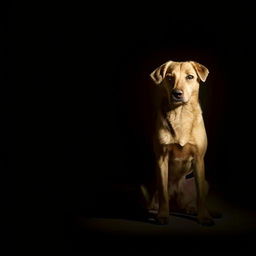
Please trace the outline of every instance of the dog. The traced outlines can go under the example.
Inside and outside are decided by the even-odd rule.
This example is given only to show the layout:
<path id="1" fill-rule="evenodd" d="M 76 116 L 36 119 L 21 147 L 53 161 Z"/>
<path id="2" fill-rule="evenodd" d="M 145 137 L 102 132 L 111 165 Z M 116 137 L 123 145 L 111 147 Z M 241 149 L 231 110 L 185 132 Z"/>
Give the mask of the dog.
<path id="1" fill-rule="evenodd" d="M 198 222 L 203 225 L 213 225 L 214 221 L 207 208 L 205 202 L 208 191 L 208 184 L 205 178 L 205 173 L 204 158 L 207 148 L 207 137 L 201 109 L 199 102 L 199 84 L 206 81 L 209 71 L 205 66 L 193 61 L 179 62 L 169 61 L 156 68 L 150 75 L 154 85 L 158 87 L 159 94 L 156 95 L 158 101 L 157 106 L 153 138 L 153 144 L 156 166 L 156 190 L 150 195 L 143 187 L 144 193 L 147 199 L 149 209 L 157 208 L 157 221 L 161 224 L 168 224 L 170 211 L 178 211 L 197 216 Z M 187 179 L 188 175 L 192 175 L 192 179 Z"/>

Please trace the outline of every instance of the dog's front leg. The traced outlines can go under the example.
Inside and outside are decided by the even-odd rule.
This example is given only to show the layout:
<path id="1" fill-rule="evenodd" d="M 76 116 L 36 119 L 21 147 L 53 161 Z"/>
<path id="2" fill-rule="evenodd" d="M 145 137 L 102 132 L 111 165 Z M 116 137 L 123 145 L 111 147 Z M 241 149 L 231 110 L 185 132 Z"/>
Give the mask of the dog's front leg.
<path id="1" fill-rule="evenodd" d="M 168 163 L 169 159 L 168 152 L 167 150 L 160 156 L 159 157 L 157 163 L 157 176 L 159 204 L 158 214 L 157 218 L 159 222 L 159 224 L 168 224 L 169 218 L 169 203 L 168 182 Z"/>
<path id="2" fill-rule="evenodd" d="M 214 223 L 206 207 L 205 202 L 207 191 L 205 176 L 205 172 L 204 161 L 203 157 L 197 157 L 197 159 L 195 159 L 194 166 L 194 173 L 196 185 L 197 195 L 197 207 L 198 211 L 197 216 L 199 223 L 203 225 L 213 225 Z"/>

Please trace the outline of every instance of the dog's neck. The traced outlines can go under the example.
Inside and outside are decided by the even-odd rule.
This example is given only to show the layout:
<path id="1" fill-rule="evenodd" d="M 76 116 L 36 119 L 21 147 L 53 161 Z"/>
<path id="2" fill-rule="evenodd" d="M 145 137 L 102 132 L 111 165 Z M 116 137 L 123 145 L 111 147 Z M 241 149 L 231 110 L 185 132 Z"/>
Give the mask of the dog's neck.
<path id="1" fill-rule="evenodd" d="M 169 106 L 169 108 L 163 107 L 162 111 L 164 118 L 166 121 L 166 125 L 168 129 L 172 135 L 175 139 L 176 143 L 181 144 L 179 145 L 184 146 L 189 141 L 190 137 L 194 124 L 194 122 L 199 118 L 197 117 L 201 117 L 202 112 L 201 111 L 200 105 L 198 102 L 198 98 L 194 97 L 190 97 L 192 98 L 186 104 L 182 104 L 178 106 Z"/>
<path id="2" fill-rule="evenodd" d="M 184 103 L 177 105 L 171 102 L 165 101 L 163 101 L 162 108 L 162 112 L 164 116 L 168 118 L 170 115 L 174 114 L 178 115 L 184 112 L 190 112 L 194 114 L 194 115 L 201 114 L 201 109 L 198 98 L 198 93 L 194 93 L 191 97 L 189 101 L 186 103 Z"/>

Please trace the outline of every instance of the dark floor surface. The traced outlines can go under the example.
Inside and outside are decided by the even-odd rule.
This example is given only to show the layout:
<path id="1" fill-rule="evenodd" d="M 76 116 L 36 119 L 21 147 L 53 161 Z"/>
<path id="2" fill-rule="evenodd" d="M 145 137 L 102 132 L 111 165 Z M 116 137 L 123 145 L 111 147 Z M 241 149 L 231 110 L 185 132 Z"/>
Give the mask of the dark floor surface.
<path id="1" fill-rule="evenodd" d="M 249 210 L 234 205 L 215 195 L 209 195 L 209 205 L 221 210 L 223 215 L 221 219 L 215 219 L 215 225 L 210 227 L 201 226 L 197 223 L 195 218 L 183 216 L 171 215 L 169 224 L 165 226 L 156 225 L 154 222 L 118 217 L 96 217 L 74 216 L 73 221 L 72 229 L 65 239 L 65 248 L 73 252 L 104 252 L 108 251 L 121 253 L 132 252 L 140 252 L 155 253 L 164 251 L 167 252 L 176 252 L 195 254 L 216 252 L 220 253 L 225 252 L 237 252 L 242 253 L 254 251 L 256 246 L 255 238 L 256 228 L 255 213 Z"/>

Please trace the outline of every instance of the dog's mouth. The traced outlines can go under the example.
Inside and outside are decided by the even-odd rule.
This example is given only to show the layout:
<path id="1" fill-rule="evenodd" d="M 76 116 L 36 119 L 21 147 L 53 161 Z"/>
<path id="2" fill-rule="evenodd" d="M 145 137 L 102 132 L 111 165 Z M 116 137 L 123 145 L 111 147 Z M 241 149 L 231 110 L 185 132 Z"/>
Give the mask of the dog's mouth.
<path id="1" fill-rule="evenodd" d="M 184 97 L 175 97 L 173 94 L 171 97 L 171 101 L 175 104 L 180 104 L 185 103 Z"/>

